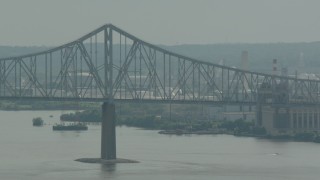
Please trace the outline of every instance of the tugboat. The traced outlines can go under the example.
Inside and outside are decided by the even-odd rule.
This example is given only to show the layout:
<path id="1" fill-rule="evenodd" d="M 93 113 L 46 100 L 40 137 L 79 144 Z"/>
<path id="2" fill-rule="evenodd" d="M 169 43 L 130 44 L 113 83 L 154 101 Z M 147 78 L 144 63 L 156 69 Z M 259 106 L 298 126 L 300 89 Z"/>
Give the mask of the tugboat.
<path id="1" fill-rule="evenodd" d="M 43 121 L 41 117 L 35 117 L 37 118 L 33 118 L 32 123 L 33 121 L 33 126 L 43 126 Z"/>
<path id="2" fill-rule="evenodd" d="M 69 131 L 67 130 L 73 131 L 84 130 L 88 130 L 88 129 L 87 125 L 80 123 L 74 123 L 72 124 L 66 125 L 62 124 L 58 124 L 53 126 L 53 130 L 56 131 Z"/>

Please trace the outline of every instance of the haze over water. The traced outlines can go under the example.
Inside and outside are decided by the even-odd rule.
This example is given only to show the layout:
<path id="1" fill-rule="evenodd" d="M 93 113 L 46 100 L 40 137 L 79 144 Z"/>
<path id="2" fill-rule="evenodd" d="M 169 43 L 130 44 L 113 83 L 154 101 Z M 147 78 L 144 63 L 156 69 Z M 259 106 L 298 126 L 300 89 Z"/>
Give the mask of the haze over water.
<path id="1" fill-rule="evenodd" d="M 206 135 L 176 136 L 160 135 L 156 131 L 122 127 L 117 127 L 117 147 L 118 157 L 141 161 L 137 164 L 119 164 L 112 166 L 75 162 L 74 159 L 85 157 L 98 157 L 100 153 L 100 125 L 90 125 L 88 131 L 80 132 L 53 132 L 51 125 L 59 121 L 60 111 L 0 111 L 0 179 L 9 180 L 24 179 L 37 180 L 74 179 L 78 180 L 91 179 L 108 179 L 135 180 L 148 179 L 159 180 L 168 179 L 183 180 L 188 179 L 192 180 L 196 179 L 249 180 L 258 179 L 267 180 L 271 179 L 284 180 L 318 179 L 320 167 L 319 159 L 320 144 L 311 143 L 276 141 L 246 137 L 236 137 L 228 135 Z M 32 118 L 41 116 L 48 125 L 42 127 L 32 127 Z M 55 116 L 51 119 L 49 115 Z"/>

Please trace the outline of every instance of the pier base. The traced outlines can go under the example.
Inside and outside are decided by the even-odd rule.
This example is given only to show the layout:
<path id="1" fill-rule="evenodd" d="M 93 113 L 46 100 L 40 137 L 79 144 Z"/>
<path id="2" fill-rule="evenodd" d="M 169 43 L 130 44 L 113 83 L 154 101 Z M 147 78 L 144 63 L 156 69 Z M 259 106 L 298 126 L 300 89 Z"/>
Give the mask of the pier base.
<path id="1" fill-rule="evenodd" d="M 128 163 L 139 163 L 138 161 L 126 159 L 122 159 L 118 158 L 119 159 L 113 159 L 109 160 L 98 158 L 82 158 L 74 160 L 79 162 L 86 163 L 92 163 L 103 164 L 107 165 L 111 164 Z"/>
<path id="2" fill-rule="evenodd" d="M 102 126 L 101 135 L 101 159 L 106 160 L 116 160 L 116 138 L 115 129 L 116 125 L 115 118 L 115 104 L 111 102 L 104 102 L 102 106 L 102 123 L 101 128 Z"/>

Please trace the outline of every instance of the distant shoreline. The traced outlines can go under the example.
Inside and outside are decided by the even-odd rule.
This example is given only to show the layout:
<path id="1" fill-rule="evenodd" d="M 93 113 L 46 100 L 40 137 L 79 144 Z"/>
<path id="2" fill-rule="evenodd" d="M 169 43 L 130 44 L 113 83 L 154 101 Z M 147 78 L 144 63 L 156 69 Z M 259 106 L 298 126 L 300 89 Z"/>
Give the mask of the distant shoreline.
<path id="1" fill-rule="evenodd" d="M 176 136 L 185 135 L 232 135 L 238 137 L 251 137 L 264 139 L 277 140 L 281 140 L 297 142 L 307 142 L 320 143 L 320 136 L 312 134 L 313 133 L 302 133 L 294 135 L 295 136 L 285 135 L 274 136 L 268 135 L 259 135 L 244 133 L 236 134 L 232 132 L 223 132 L 218 130 L 210 131 L 193 131 L 175 130 L 162 130 L 158 132 L 159 134 L 170 135 L 178 135 Z"/>
<path id="2" fill-rule="evenodd" d="M 298 142 L 307 142 L 320 143 L 320 134 L 314 133 L 300 133 L 293 135 L 285 135 L 273 136 L 266 134 L 253 134 L 246 132 L 240 132 L 234 133 L 236 132 L 217 128 L 218 129 L 202 130 L 195 130 L 193 131 L 180 129 L 166 130 L 161 130 L 158 128 L 151 128 L 136 126 L 132 126 L 124 124 L 119 124 L 116 126 L 120 126 L 135 127 L 140 128 L 148 130 L 152 129 L 153 130 L 158 130 L 159 135 L 160 134 L 169 135 L 178 135 L 176 136 L 183 135 L 221 135 L 219 134 L 233 135 L 239 137 L 252 137 L 266 139 L 280 140 Z M 79 108 L 74 107 L 70 107 L 66 109 L 56 108 L 45 109 L 39 108 L 22 109 L 18 108 L 17 109 L 11 108 L 0 108 L 0 111 L 56 111 L 60 110 L 67 111 L 71 111 L 75 110 L 80 111 Z M 62 121 L 69 122 L 74 122 L 73 120 L 61 119 Z M 100 123 L 100 121 L 89 121 L 86 123 Z"/>

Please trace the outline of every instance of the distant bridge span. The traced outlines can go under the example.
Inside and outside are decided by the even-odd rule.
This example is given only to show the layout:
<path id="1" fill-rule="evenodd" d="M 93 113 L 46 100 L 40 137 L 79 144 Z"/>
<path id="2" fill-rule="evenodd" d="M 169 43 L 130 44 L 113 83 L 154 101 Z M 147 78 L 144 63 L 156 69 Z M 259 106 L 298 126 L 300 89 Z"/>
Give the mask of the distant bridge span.
<path id="1" fill-rule="evenodd" d="M 144 41 L 130 34 L 111 24 L 106 24 L 76 40 L 58 47 L 41 52 L 12 57 L 0 58 L 0 99 L 24 100 L 81 101 L 91 101 L 106 102 L 105 107 L 110 115 L 114 109 L 114 101 L 137 102 L 169 103 L 241 104 L 254 105 L 258 103 L 271 104 L 304 105 L 319 105 L 319 91 L 320 81 L 273 75 L 239 69 L 202 61 L 175 53 Z M 102 159 L 116 159 L 115 151 L 114 114 L 104 119 L 114 119 L 103 123 L 102 142 Z M 111 143 L 114 147 L 106 146 Z"/>
<path id="2" fill-rule="evenodd" d="M 134 36 L 110 24 L 107 24 L 74 41 L 58 47 L 37 53 L 0 59 L 0 98 L 13 99 L 29 99 L 67 101 L 99 101 L 103 102 L 112 100 L 119 101 L 136 101 L 184 103 L 239 103 L 256 104 L 259 90 L 268 91 L 274 99 L 265 103 L 319 104 L 319 87 L 320 81 L 285 77 L 243 70 L 202 61 L 174 53 L 141 40 Z M 279 94 L 279 90 L 285 90 L 285 94 Z"/>

